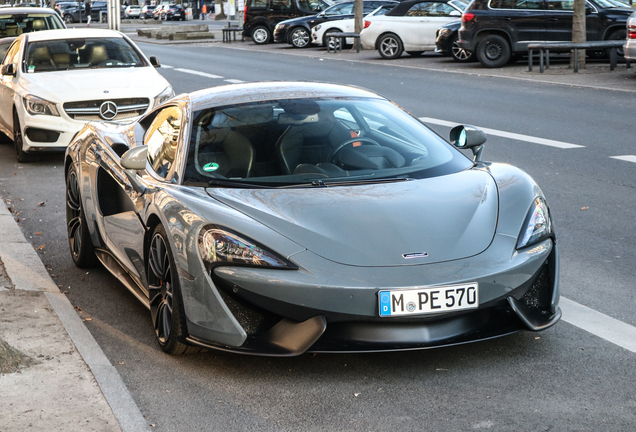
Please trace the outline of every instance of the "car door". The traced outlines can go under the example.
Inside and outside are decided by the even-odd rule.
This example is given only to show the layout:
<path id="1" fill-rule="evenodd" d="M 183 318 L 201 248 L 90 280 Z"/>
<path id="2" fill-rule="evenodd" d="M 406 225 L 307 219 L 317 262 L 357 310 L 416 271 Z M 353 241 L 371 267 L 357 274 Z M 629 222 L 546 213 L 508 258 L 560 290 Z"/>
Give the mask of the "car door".
<path id="1" fill-rule="evenodd" d="M 101 170 L 109 175 L 96 179 L 99 206 L 101 215 L 101 229 L 105 234 L 104 238 L 108 248 L 125 267 L 132 270 L 130 275 L 141 284 L 145 283 L 145 273 L 143 248 L 145 232 L 142 213 L 146 210 L 164 184 L 169 184 L 176 167 L 175 162 L 180 139 L 182 112 L 180 106 L 166 106 L 150 115 L 149 125 L 144 135 L 143 144 L 148 146 L 148 160 L 147 169 L 137 172 L 133 181 L 130 177 L 131 173 L 124 170 L 114 156 L 113 152 L 103 152 L 98 162 Z M 141 191 L 134 184 L 138 183 L 147 189 Z"/>
<path id="2" fill-rule="evenodd" d="M 13 42 L 4 58 L 2 66 L 13 64 L 17 76 L 3 75 L 0 82 L 0 123 L 8 135 L 12 137 L 13 125 L 13 105 L 14 95 L 18 86 L 18 81 L 22 71 L 18 70 L 21 65 L 23 38 L 19 38 Z"/>
<path id="3" fill-rule="evenodd" d="M 424 2 L 420 4 L 420 15 L 422 18 L 422 23 L 419 28 L 420 44 L 422 49 L 428 50 L 436 48 L 436 33 L 438 28 L 443 25 L 460 18 L 461 14 L 456 9 L 445 2 Z"/>
<path id="4" fill-rule="evenodd" d="M 547 23 L 546 30 L 546 41 L 568 42 L 572 41 L 573 11 L 573 6 L 574 0 L 566 0 L 562 1 L 550 0 L 546 0 L 547 7 L 546 16 Z M 600 40 L 601 38 L 598 11 L 591 3 L 586 2 L 586 40 L 591 41 Z"/>
<path id="5" fill-rule="evenodd" d="M 510 34 L 513 45 L 513 50 L 517 51 L 526 49 L 528 43 L 546 41 L 546 13 L 544 0 L 493 0 L 490 4 L 491 8 L 497 9 L 499 13 L 492 26 L 504 29 Z"/>

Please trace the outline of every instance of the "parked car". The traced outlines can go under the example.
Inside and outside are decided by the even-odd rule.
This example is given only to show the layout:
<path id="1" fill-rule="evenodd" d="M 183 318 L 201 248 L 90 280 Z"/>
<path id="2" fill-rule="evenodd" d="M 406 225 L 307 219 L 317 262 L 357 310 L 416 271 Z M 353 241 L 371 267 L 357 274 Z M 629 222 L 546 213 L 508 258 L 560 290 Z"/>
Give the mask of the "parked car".
<path id="1" fill-rule="evenodd" d="M 130 5 L 126 7 L 124 15 L 125 18 L 139 18 L 140 16 L 141 10 L 141 6 L 137 5 Z"/>
<path id="2" fill-rule="evenodd" d="M 20 7 L 20 8 L 10 7 L 12 8 L 2 8 L 0 11 L 0 38 L 18 36 L 22 34 L 37 31 L 57 29 L 62 29 L 66 28 L 58 14 L 51 9 L 43 8 Z"/>
<path id="3" fill-rule="evenodd" d="M 354 32 L 355 28 L 355 21 L 352 17 L 347 19 L 333 20 L 322 23 L 312 27 L 312 43 L 321 46 L 328 46 L 332 49 L 337 49 L 340 43 L 340 39 L 331 40 L 323 35 L 333 32 Z M 395 7 L 396 3 L 390 2 L 374 10 L 365 16 L 367 17 L 383 15 Z M 346 38 L 346 44 L 351 45 L 354 43 L 353 38 Z"/>
<path id="4" fill-rule="evenodd" d="M 636 11 L 629 18 L 627 24 L 627 38 L 626 43 L 624 46 L 624 56 L 627 60 L 632 61 L 636 61 Z"/>
<path id="5" fill-rule="evenodd" d="M 384 59 L 395 59 L 401 56 L 404 51 L 413 56 L 418 56 L 427 50 L 435 50 L 436 31 L 442 25 L 459 19 L 466 4 L 459 0 L 440 1 L 436 0 L 405 0 L 383 16 L 374 16 L 364 20 L 364 28 L 361 33 L 361 44 L 366 49 L 376 49 Z"/>
<path id="6" fill-rule="evenodd" d="M 88 17 L 86 13 L 86 3 L 80 3 L 79 7 L 70 8 L 65 11 L 63 16 L 64 20 L 67 24 L 78 22 L 88 22 Z M 92 22 L 100 22 L 102 16 L 106 17 L 107 9 L 107 1 L 93 1 L 91 3 L 90 14 Z"/>
<path id="7" fill-rule="evenodd" d="M 251 37 L 256 44 L 266 44 L 272 42 L 272 37 L 275 25 L 284 20 L 304 16 L 313 16 L 334 4 L 325 0 L 246 0 L 245 7 L 243 31 L 243 36 L 247 37 Z"/>
<path id="8" fill-rule="evenodd" d="M 458 33 L 461 26 L 461 19 L 441 26 L 437 31 L 436 46 L 436 52 L 451 56 L 455 61 L 462 62 L 470 62 L 476 60 L 475 53 L 460 47 L 457 42 L 459 38 Z"/>
<path id="9" fill-rule="evenodd" d="M 348 1 L 336 4 L 328 8 L 316 15 L 312 15 L 285 20 L 277 24 L 274 30 L 273 36 L 276 43 L 287 43 L 297 48 L 304 48 L 309 46 L 311 42 L 311 30 L 314 26 L 327 21 L 338 20 L 352 18 L 354 13 L 353 9 L 354 5 L 354 1 Z M 363 13 L 367 14 L 379 7 L 385 4 L 390 3 L 395 5 L 399 2 L 390 0 L 363 0 Z"/>
<path id="10" fill-rule="evenodd" d="M 100 262 L 149 309 L 158 345 L 168 354 L 181 354 L 197 346 L 251 354 L 291 356 L 309 352 L 366 352 L 438 347 L 488 339 L 522 330 L 541 331 L 559 321 L 558 247 L 546 198 L 530 175 L 510 165 L 481 161 L 485 134 L 472 126 L 457 126 L 450 131 L 452 145 L 389 100 L 359 88 L 318 83 L 261 82 L 216 87 L 182 95 L 124 128 L 98 121 L 87 124 L 67 150 L 65 160 L 67 234 L 72 260 L 81 269 Z M 472 149 L 471 159 L 457 149 Z"/>
<path id="11" fill-rule="evenodd" d="M 0 38 L 0 60 L 1 62 L 9 48 L 9 47 L 16 38 L 17 37 L 8 37 L 4 38 Z"/>
<path id="12" fill-rule="evenodd" d="M 153 12 L 154 10 L 157 6 L 153 6 L 145 5 L 141 8 L 140 13 L 140 18 L 143 19 L 149 19 L 154 18 Z"/>
<path id="13" fill-rule="evenodd" d="M 162 15 L 165 9 L 169 5 L 162 4 L 162 5 L 155 6 L 157 7 L 153 10 L 153 19 L 158 20 L 162 18 Z"/>
<path id="14" fill-rule="evenodd" d="M 518 1 L 506 0 L 473 0 L 463 15 L 458 44 L 462 48 L 474 52 L 482 65 L 491 68 L 503 66 L 511 60 L 526 54 L 528 44 L 534 42 L 563 42 L 572 40 L 573 0 L 558 1 L 550 0 Z M 586 27 L 587 41 L 608 40 L 624 40 L 626 36 L 626 26 L 627 20 L 634 10 L 614 0 L 586 0 Z"/>
<path id="15" fill-rule="evenodd" d="M 161 15 L 161 20 L 178 20 L 185 21 L 186 17 L 186 12 L 184 8 L 180 5 L 176 4 L 170 4 L 162 10 Z"/>
<path id="16" fill-rule="evenodd" d="M 29 162 L 33 153 L 44 151 L 64 151 L 73 137 L 87 121 L 98 120 L 130 122 L 173 95 L 172 88 L 153 66 L 158 64 L 155 58 L 148 59 L 124 34 L 110 30 L 88 29 L 65 29 L 44 31 L 21 35 L 12 44 L 2 62 L 0 88 L 0 131 L 13 138 L 18 162 Z"/>

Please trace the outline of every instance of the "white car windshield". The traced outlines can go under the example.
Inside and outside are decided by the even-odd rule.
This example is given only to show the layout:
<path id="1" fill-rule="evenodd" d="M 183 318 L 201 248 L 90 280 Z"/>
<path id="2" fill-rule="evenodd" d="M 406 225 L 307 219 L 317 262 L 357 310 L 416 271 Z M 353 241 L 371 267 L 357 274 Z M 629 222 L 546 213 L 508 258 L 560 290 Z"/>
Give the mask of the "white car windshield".
<path id="1" fill-rule="evenodd" d="M 39 41 L 28 43 L 26 51 L 24 65 L 26 73 L 36 73 L 95 68 L 108 68 L 139 67 L 147 65 L 136 51 L 124 38 L 83 38 Z"/>
<path id="2" fill-rule="evenodd" d="M 194 113 L 184 181 L 188 183 L 206 184 L 233 183 L 237 185 L 289 186 L 382 180 L 394 178 L 406 179 L 431 177 L 456 172 L 472 166 L 472 162 L 413 117 L 386 100 L 370 98 L 320 98 L 284 100 L 205 109 Z"/>

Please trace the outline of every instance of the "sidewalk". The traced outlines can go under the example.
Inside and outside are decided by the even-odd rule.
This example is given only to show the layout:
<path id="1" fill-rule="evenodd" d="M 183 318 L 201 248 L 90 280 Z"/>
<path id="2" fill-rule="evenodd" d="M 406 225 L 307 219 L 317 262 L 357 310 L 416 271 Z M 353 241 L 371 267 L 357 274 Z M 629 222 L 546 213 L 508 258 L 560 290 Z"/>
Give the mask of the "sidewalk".
<path id="1" fill-rule="evenodd" d="M 101 431 L 105 432 L 145 430 L 149 429 L 117 372 L 107 359 L 65 296 L 53 282 L 32 246 L 25 238 L 3 200 L 0 200 L 0 426 L 0 432 L 35 431 Z"/>

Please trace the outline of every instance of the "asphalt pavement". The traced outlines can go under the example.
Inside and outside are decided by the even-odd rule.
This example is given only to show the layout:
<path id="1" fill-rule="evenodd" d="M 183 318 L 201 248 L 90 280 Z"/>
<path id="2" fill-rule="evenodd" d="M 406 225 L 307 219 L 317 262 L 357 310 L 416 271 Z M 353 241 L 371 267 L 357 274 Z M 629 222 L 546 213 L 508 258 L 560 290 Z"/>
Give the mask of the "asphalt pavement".
<path id="1" fill-rule="evenodd" d="M 110 363 L 83 323 L 82 310 L 75 310 L 66 297 L 64 288 L 55 284 L 40 259 L 39 252 L 24 236 L 18 225 L 19 215 L 12 212 L 12 203 L 4 197 L 0 204 L 0 409 L 1 415 L 0 431 L 54 430 L 67 431 L 126 431 L 149 430 L 153 427 L 143 417 L 115 368 Z M 391 64 L 404 64 L 409 67 L 463 74 L 475 74 L 509 79 L 528 80 L 554 85 L 591 87 L 630 92 L 636 91 L 636 70 L 627 69 L 623 63 L 614 71 L 609 71 L 609 64 L 593 63 L 576 75 L 563 63 L 557 63 L 544 74 L 539 74 L 538 67 L 528 73 L 527 64 L 514 65 L 497 70 L 485 70 L 478 63 L 458 64 L 441 57 L 410 58 L 405 56 Z M 227 44 L 233 49 L 283 52 L 290 55 L 315 56 L 357 63 L 381 63 L 377 52 L 365 51 L 359 54 L 348 50 L 335 54 L 320 50 L 298 50 L 278 45 L 259 46 L 249 42 Z M 123 31 L 133 35 L 134 25 L 125 25 Z M 147 39 L 132 37 L 137 40 L 151 42 Z M 14 174 L 5 172 L 2 177 Z"/>

